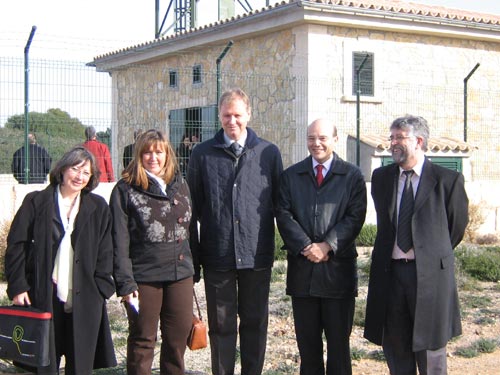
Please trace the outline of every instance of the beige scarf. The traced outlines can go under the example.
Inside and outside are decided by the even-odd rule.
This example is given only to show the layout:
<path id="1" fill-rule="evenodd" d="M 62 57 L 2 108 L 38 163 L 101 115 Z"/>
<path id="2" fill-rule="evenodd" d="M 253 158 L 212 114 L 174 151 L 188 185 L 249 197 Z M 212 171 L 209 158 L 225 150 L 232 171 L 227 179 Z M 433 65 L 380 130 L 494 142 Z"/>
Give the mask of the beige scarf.
<path id="1" fill-rule="evenodd" d="M 57 189 L 58 193 L 58 202 L 60 217 L 63 224 L 65 232 L 58 249 L 52 275 L 53 282 L 57 285 L 57 297 L 64 303 L 64 308 L 65 312 L 72 312 L 72 295 L 73 273 L 73 257 L 74 251 L 71 242 L 71 237 L 74 227 L 74 222 L 79 210 L 80 200 L 80 194 L 76 196 L 74 203 L 70 209 L 69 218 L 66 215 L 67 209 L 63 204 L 63 198 L 58 185 Z"/>

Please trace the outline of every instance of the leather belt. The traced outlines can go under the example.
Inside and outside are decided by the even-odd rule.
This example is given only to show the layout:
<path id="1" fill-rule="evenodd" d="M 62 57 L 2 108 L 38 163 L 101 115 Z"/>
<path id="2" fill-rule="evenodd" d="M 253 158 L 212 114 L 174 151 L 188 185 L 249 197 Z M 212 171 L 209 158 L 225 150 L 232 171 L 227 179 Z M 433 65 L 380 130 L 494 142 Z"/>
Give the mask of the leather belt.
<path id="1" fill-rule="evenodd" d="M 394 263 L 411 263 L 415 262 L 415 259 L 404 258 L 401 258 L 397 259 L 392 259 L 390 260 Z"/>

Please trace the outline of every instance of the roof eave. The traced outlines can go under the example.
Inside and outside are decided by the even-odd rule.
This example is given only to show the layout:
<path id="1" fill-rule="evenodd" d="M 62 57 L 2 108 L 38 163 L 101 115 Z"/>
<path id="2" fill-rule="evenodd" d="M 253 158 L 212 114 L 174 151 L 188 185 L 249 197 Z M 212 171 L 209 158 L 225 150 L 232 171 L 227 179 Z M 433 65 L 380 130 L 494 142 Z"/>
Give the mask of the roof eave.
<path id="1" fill-rule="evenodd" d="M 127 66 L 141 64 L 159 59 L 172 54 L 184 53 L 205 46 L 223 46 L 230 40 L 236 41 L 254 35 L 258 35 L 292 27 L 302 24 L 322 24 L 335 26 L 430 35 L 445 37 L 494 42 L 500 42 L 500 26 L 482 24 L 471 22 L 443 19 L 435 17 L 401 13 L 384 10 L 372 9 L 347 8 L 344 6 L 298 1 L 296 2 L 282 3 L 277 6 L 201 27 L 172 36 L 159 39 L 120 51 L 96 57 L 89 65 L 95 66 L 98 71 L 108 72 Z"/>

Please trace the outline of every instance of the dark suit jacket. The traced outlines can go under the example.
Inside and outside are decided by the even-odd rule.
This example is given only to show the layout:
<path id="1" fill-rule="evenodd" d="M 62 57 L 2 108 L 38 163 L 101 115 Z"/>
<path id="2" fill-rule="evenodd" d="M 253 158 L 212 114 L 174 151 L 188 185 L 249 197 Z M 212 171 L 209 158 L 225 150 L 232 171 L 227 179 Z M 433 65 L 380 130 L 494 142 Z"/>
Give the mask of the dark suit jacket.
<path id="1" fill-rule="evenodd" d="M 433 164 L 426 159 L 424 164 L 416 197 L 412 226 L 417 275 L 417 304 L 415 314 L 413 337 L 413 351 L 438 349 L 444 347 L 449 339 L 462 333 L 458 297 L 454 273 L 454 248 L 461 242 L 468 220 L 468 200 L 464 187 L 464 179 L 462 174 Z M 394 164 L 374 170 L 372 178 L 372 195 L 377 213 L 377 235 L 372 255 L 364 335 L 369 340 L 381 346 L 382 342 L 388 293 L 390 286 L 390 264 L 396 233 L 395 213 L 397 202 L 398 165 Z"/>
<path id="2" fill-rule="evenodd" d="M 284 241 L 288 253 L 287 294 L 297 297 L 350 298 L 357 295 L 357 277 L 355 240 L 361 229 L 365 219 L 367 203 L 366 184 L 359 168 L 344 161 L 334 153 L 334 161 L 322 184 L 318 188 L 313 170 L 311 156 L 288 168 L 282 175 L 280 182 L 280 195 L 278 207 L 277 224 Z M 324 241 L 328 243 L 332 248 L 327 262 L 313 263 L 301 254 L 302 249 L 310 244 Z"/>

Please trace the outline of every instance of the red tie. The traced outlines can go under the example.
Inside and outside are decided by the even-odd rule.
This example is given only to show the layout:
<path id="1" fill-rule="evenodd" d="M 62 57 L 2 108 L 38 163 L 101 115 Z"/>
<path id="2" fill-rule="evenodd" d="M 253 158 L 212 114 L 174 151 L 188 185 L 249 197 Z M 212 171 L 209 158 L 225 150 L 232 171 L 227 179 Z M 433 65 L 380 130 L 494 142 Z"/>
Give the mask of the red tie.
<path id="1" fill-rule="evenodd" d="M 322 184 L 323 180 L 323 166 L 322 164 L 318 164 L 316 167 L 317 171 L 316 176 L 317 183 L 319 187 Z"/>

